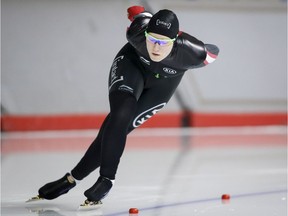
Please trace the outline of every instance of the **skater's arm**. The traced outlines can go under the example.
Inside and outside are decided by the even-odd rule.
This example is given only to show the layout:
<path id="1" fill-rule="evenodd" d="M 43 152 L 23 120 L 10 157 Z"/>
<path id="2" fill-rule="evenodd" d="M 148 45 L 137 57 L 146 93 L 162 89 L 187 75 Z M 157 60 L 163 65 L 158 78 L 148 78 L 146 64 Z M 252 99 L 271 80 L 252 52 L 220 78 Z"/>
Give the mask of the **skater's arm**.
<path id="1" fill-rule="evenodd" d="M 206 53 L 206 57 L 204 61 L 200 64 L 196 66 L 192 67 L 194 68 L 198 68 L 203 67 L 214 62 L 216 59 L 219 53 L 219 49 L 216 45 L 210 44 L 204 44 L 205 49 Z"/>
<path id="2" fill-rule="evenodd" d="M 184 32 L 180 32 L 178 37 L 176 41 L 178 48 L 181 53 L 181 57 L 184 62 L 184 65 L 186 65 L 187 69 L 190 69 L 203 67 L 216 60 L 217 57 L 219 52 L 219 48 L 215 45 L 211 44 L 205 44 L 201 41 L 194 37 Z"/>
<path id="3" fill-rule="evenodd" d="M 127 29 L 126 36 L 128 41 L 135 47 L 136 47 L 138 43 L 139 43 L 145 39 L 145 35 L 144 33 L 150 20 L 152 16 L 153 15 L 149 12 L 145 11 L 143 7 L 139 6 L 135 6 L 128 8 L 128 19 L 132 22 L 128 28 Z"/>

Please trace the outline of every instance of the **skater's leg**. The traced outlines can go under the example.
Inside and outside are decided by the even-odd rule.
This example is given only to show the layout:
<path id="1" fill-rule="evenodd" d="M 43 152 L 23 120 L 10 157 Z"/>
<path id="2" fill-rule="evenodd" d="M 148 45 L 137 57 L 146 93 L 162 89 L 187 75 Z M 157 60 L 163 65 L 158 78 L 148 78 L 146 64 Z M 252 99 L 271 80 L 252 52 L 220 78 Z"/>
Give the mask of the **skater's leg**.
<path id="1" fill-rule="evenodd" d="M 108 115 L 102 125 L 97 137 L 92 143 L 88 149 L 83 157 L 74 169 L 69 173 L 65 174 L 65 176 L 55 181 L 48 183 L 41 187 L 38 191 L 39 197 L 51 200 L 56 198 L 63 194 L 67 193 L 71 189 L 76 186 L 76 181 L 81 180 L 88 175 L 98 167 L 100 166 L 101 154 L 101 142 L 103 130 L 108 118 L 109 120 L 109 115 Z"/>
<path id="2" fill-rule="evenodd" d="M 110 116 L 106 126 L 104 130 L 102 141 L 102 148 L 100 172 L 100 176 L 96 183 L 84 193 L 86 197 L 90 200 L 94 201 L 98 201 L 104 198 L 107 194 L 113 185 L 112 180 L 114 180 L 120 159 L 124 150 L 127 134 L 127 130 L 134 116 L 137 107 L 137 103 L 136 99 L 132 94 L 122 91 L 115 91 L 109 94 L 110 106 Z"/>
<path id="3" fill-rule="evenodd" d="M 144 86 L 145 80 L 142 72 L 142 68 L 136 63 L 140 61 L 134 48 L 130 44 L 126 44 L 117 55 L 114 60 L 110 70 L 108 85 L 109 85 L 109 91 L 110 113 L 109 118 L 103 132 L 101 142 L 101 153 L 100 172 L 100 176 L 96 183 L 84 193 L 90 201 L 98 201 L 103 198 L 111 188 L 115 177 L 119 162 L 125 146 L 127 133 L 127 129 L 134 115 L 137 108 L 137 100 L 140 96 Z"/>
<path id="4" fill-rule="evenodd" d="M 72 169 L 71 173 L 74 178 L 78 180 L 81 180 L 87 176 L 93 171 L 100 166 L 101 160 L 101 149 L 103 132 L 109 119 L 110 113 L 105 119 L 102 125 L 96 138 L 89 147 L 85 154 L 76 166 Z"/>
<path id="5" fill-rule="evenodd" d="M 124 94 L 118 91 L 110 93 L 110 101 L 111 111 L 109 121 L 104 131 L 102 143 L 102 156 L 100 172 L 100 177 L 94 185 L 84 193 L 88 200 L 95 201 L 101 200 L 110 190 L 113 184 L 109 180 L 114 179 L 116 173 L 120 158 L 124 150 L 127 134 L 157 113 L 161 109 L 162 109 L 172 96 L 182 77 L 180 76 L 173 79 L 167 79 L 163 78 L 160 80 L 151 80 L 150 83 L 151 87 L 144 89 L 138 100 L 132 97 L 128 97 L 129 93 Z"/>
<path id="6" fill-rule="evenodd" d="M 110 93 L 109 97 L 111 113 L 110 114 L 109 122 L 105 128 L 102 141 L 102 157 L 101 162 L 100 175 L 104 176 L 110 179 L 115 179 L 115 177 L 120 158 L 122 155 L 126 143 L 127 131 L 128 127 L 134 116 L 137 106 L 137 102 L 135 98 L 132 94 L 126 92 L 118 91 Z"/>
<path id="7" fill-rule="evenodd" d="M 109 91 L 110 113 L 106 118 L 100 129 L 97 137 L 88 149 L 83 157 L 77 165 L 71 172 L 73 177 L 78 180 L 82 180 L 84 178 L 101 165 L 101 169 L 100 174 L 114 180 L 117 166 L 112 164 L 118 164 L 117 160 L 121 157 L 125 145 L 127 132 L 127 128 L 131 121 L 136 109 L 137 97 L 138 99 L 143 89 L 144 81 L 141 71 L 134 65 L 135 58 L 133 61 L 128 58 L 123 58 L 123 54 L 119 54 L 115 59 L 111 68 L 109 78 Z M 111 143 L 118 139 L 120 141 L 113 146 L 110 144 L 106 145 L 105 143 Z M 128 46 L 123 51 L 127 49 L 131 49 L 133 58 L 135 57 L 134 52 L 132 47 Z M 109 155 L 113 155 L 115 145 L 117 149 L 114 154 L 116 154 L 111 160 Z M 115 82 L 115 80 L 118 77 L 122 78 Z M 104 132 L 106 136 L 102 136 Z M 133 88 L 133 91 L 128 91 Z M 115 166 L 112 169 L 111 166 Z M 126 90 L 123 86 L 127 88 Z M 122 88 L 123 90 L 118 90 Z M 102 149 L 104 145 L 104 150 Z"/>

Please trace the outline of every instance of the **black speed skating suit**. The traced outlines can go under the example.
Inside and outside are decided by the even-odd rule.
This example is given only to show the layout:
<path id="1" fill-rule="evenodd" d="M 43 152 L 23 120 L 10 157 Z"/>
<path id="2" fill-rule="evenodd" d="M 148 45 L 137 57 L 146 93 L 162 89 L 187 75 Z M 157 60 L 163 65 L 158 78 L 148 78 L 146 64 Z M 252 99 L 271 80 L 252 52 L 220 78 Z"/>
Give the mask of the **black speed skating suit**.
<path id="1" fill-rule="evenodd" d="M 125 146 L 127 134 L 150 118 L 166 105 L 180 82 L 186 70 L 202 67 L 214 61 L 218 54 L 219 50 L 216 45 L 209 44 L 205 44 L 194 37 L 184 32 L 179 32 L 179 35 L 174 43 L 172 51 L 165 59 L 160 62 L 153 62 L 149 57 L 146 46 L 146 40 L 144 32 L 151 17 L 142 14 L 133 21 L 127 31 L 127 36 L 128 42 L 120 51 L 115 58 L 111 67 L 109 78 L 109 92 L 110 112 L 107 116 L 101 127 L 97 137 L 92 143 L 83 157 L 77 165 L 71 172 L 74 178 L 80 180 L 100 166 L 100 175 L 114 180 L 119 162 Z"/>

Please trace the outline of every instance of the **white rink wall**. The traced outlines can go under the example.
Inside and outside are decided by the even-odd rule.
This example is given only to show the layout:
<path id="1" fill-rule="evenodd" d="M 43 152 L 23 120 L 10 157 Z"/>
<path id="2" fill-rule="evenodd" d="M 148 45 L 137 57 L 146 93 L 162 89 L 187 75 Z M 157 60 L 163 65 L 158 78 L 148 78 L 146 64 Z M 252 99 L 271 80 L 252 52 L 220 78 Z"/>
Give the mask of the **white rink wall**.
<path id="1" fill-rule="evenodd" d="M 126 42 L 125 31 L 130 22 L 125 14 L 128 7 L 140 3 L 138 1 L 112 0 L 108 1 L 100 0 L 56 0 L 2 0 L 2 21 L 2 51 L 1 106 L 3 114 L 21 115 L 30 114 L 63 114 L 86 113 L 104 113 L 108 111 L 108 96 L 107 84 L 109 69 L 113 59 L 119 50 Z M 204 68 L 193 71 L 188 71 L 179 89 L 184 95 L 185 99 L 194 110 L 204 112 L 286 112 L 287 92 L 287 28 L 286 1 L 269 0 L 263 1 L 214 1 L 185 1 L 149 1 L 150 5 L 154 11 L 164 8 L 173 9 L 179 17 L 181 29 L 208 43 L 219 45 L 220 55 L 216 62 Z M 163 112 L 174 112 L 180 109 L 174 96 L 169 104 Z"/>

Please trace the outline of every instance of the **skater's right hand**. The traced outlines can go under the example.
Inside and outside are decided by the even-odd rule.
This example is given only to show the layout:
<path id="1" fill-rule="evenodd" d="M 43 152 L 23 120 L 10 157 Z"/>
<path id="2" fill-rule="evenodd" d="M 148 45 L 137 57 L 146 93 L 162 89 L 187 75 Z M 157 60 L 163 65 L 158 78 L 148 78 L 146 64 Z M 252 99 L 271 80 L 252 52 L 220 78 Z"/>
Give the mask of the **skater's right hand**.
<path id="1" fill-rule="evenodd" d="M 133 21 L 135 16 L 145 11 L 145 8 L 142 6 L 132 6 L 128 8 L 127 11 L 128 15 L 127 13 L 128 18 L 131 22 Z"/>

